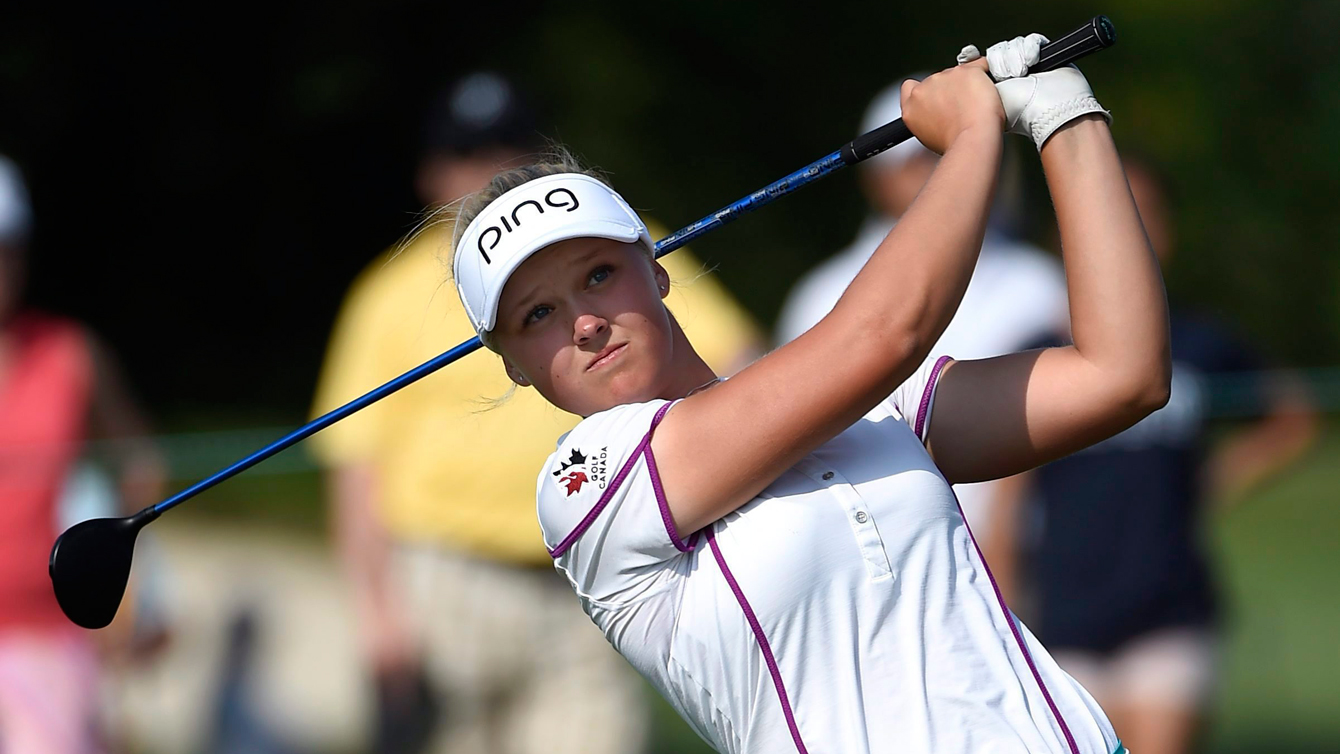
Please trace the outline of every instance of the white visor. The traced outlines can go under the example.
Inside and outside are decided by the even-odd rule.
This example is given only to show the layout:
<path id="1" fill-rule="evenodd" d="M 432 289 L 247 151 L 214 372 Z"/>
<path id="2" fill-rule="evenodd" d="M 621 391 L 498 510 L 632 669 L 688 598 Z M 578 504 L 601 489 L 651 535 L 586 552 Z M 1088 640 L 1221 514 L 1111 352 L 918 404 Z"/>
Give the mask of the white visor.
<path id="1" fill-rule="evenodd" d="M 469 225 L 455 248 L 453 266 L 456 286 L 467 315 L 478 334 L 494 329 L 501 294 L 509 276 L 530 256 L 549 245 L 572 238 L 597 237 L 628 243 L 641 241 L 649 250 L 655 249 L 645 224 L 617 192 L 596 179 L 580 174 L 567 173 L 543 177 L 523 184 L 491 202 Z"/>

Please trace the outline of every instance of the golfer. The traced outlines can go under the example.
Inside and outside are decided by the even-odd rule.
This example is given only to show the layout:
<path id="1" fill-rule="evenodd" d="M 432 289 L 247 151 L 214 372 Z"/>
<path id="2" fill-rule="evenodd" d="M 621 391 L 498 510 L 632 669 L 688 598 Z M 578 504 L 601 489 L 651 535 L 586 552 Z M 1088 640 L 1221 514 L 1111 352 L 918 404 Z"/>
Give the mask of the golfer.
<path id="1" fill-rule="evenodd" d="M 1074 67 L 1028 77 L 1040 37 L 995 45 L 987 55 L 998 89 L 974 48 L 965 49 L 960 65 L 903 88 L 904 120 L 921 142 L 943 156 L 926 186 L 828 315 L 802 336 L 722 382 L 703 362 L 662 303 L 669 284 L 639 216 L 607 184 L 568 165 L 536 165 L 503 173 L 461 206 L 453 262 L 455 283 L 471 322 L 516 384 L 534 387 L 555 406 L 587 418 L 564 438 L 538 479 L 538 511 L 547 546 L 593 622 L 707 742 L 722 752 L 1041 752 L 1100 754 L 1125 751 L 1100 708 L 1008 611 L 957 507 L 949 484 L 1011 475 L 1110 436 L 1165 403 L 1169 388 L 1168 323 L 1159 269 L 1142 229 L 1101 107 Z M 966 288 L 982 242 L 1005 129 L 1029 135 L 1038 145 L 1058 216 L 1072 310 L 1074 346 L 981 360 L 926 359 Z"/>

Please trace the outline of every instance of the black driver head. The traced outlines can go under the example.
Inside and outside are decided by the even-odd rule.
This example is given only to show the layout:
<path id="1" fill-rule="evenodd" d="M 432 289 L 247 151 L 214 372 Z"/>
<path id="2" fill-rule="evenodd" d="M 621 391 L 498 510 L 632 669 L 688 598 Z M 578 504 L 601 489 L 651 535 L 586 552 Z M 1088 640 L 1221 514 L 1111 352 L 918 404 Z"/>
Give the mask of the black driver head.
<path id="1" fill-rule="evenodd" d="M 72 526 L 57 539 L 50 556 L 49 571 L 57 601 L 69 619 L 80 627 L 95 629 L 107 626 L 115 616 L 128 582 L 136 537 L 145 524 L 158 516 L 151 508 L 130 517 L 92 519 Z"/>

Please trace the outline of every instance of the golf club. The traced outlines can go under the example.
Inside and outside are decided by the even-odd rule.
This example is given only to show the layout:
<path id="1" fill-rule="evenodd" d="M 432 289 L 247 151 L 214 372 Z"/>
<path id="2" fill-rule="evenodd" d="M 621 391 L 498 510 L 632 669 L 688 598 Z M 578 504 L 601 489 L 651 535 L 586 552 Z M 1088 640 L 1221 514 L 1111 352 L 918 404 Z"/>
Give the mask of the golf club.
<path id="1" fill-rule="evenodd" d="M 129 578 L 136 537 L 141 529 L 167 510 L 274 455 L 326 427 L 481 348 L 481 342 L 477 336 L 339 408 L 320 417 L 267 446 L 158 503 L 128 517 L 92 519 L 72 526 L 55 541 L 49 561 L 49 572 L 57 599 L 63 611 L 75 624 L 89 629 L 106 627 L 115 617 Z M 654 255 L 658 258 L 735 219 L 795 191 L 839 169 L 861 162 L 913 137 L 900 118 L 856 138 L 838 150 L 693 223 L 657 243 Z M 1034 73 L 1057 68 L 1116 43 L 1115 28 L 1105 16 L 1097 16 L 1076 30 L 1044 46 Z"/>

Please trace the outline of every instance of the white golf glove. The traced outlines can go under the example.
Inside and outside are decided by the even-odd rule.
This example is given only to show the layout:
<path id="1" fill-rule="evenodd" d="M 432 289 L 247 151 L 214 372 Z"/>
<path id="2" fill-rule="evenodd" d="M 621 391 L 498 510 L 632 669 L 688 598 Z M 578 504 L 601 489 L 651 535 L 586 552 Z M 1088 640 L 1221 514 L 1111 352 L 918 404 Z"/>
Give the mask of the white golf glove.
<path id="1" fill-rule="evenodd" d="M 987 50 L 988 69 L 994 78 L 1005 111 L 1007 131 L 1029 137 L 1034 141 L 1039 151 L 1050 136 L 1065 123 L 1088 113 L 1101 113 L 1110 124 L 1112 116 L 1097 102 L 1087 81 L 1077 68 L 1070 66 L 1029 75 L 1028 68 L 1038 62 L 1041 46 L 1050 40 L 1039 34 L 1031 34 L 995 44 Z M 959 54 L 957 60 L 960 65 L 981 58 L 981 54 L 975 46 L 969 44 Z"/>

